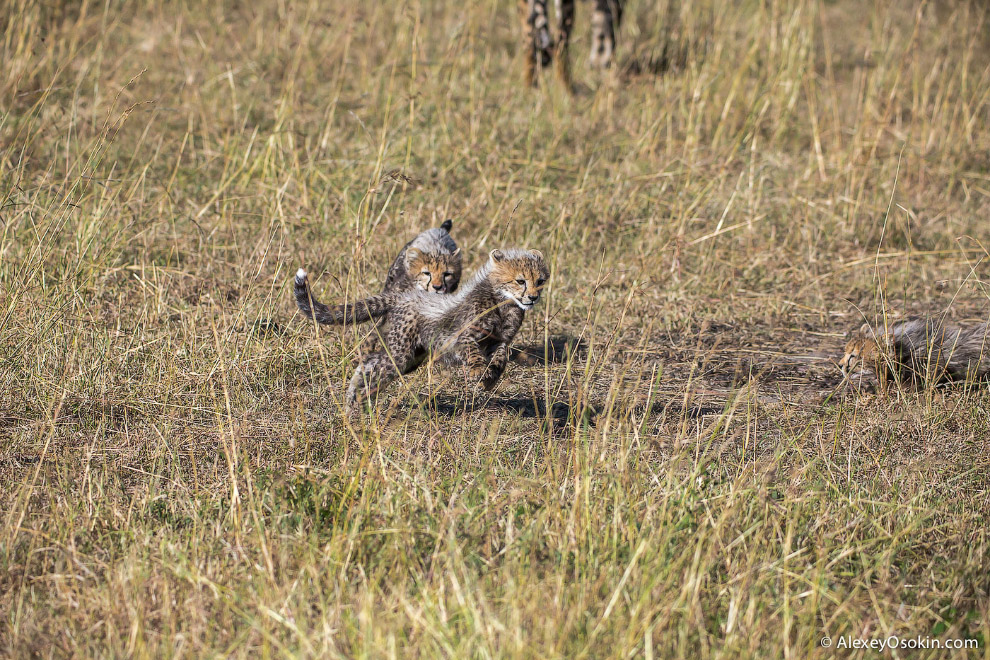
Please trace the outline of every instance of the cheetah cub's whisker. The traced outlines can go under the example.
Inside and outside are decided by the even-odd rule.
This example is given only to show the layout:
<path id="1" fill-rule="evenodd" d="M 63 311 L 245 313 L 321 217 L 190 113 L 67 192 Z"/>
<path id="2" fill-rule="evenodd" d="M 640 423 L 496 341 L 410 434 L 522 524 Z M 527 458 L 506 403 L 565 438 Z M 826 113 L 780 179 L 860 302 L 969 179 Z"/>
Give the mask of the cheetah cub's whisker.
<path id="1" fill-rule="evenodd" d="M 316 301 L 309 289 L 305 271 L 300 269 L 295 278 L 294 293 L 300 312 L 322 324 L 362 323 L 371 320 L 388 323 L 382 349 L 363 356 L 350 381 L 346 396 L 347 410 L 352 413 L 360 401 L 378 392 L 400 376 L 414 371 L 428 358 L 439 360 L 440 365 L 465 365 L 470 376 L 486 390 L 494 390 L 505 369 L 508 358 L 508 348 L 521 326 L 525 313 L 538 302 L 550 272 L 543 255 L 538 250 L 498 249 L 491 251 L 488 260 L 455 295 L 438 296 L 421 291 L 379 294 L 349 305 L 328 306 Z"/>

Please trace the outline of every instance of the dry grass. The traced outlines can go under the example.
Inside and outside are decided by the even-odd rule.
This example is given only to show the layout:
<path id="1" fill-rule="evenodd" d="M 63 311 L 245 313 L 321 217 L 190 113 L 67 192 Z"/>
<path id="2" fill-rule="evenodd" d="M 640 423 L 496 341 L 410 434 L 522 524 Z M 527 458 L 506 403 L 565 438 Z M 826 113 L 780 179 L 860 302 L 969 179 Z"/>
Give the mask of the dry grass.
<path id="1" fill-rule="evenodd" d="M 952 657 L 986 657 L 990 634 L 988 534 L 989 398 L 984 390 L 922 391 L 859 399 L 834 395 L 842 336 L 865 317 L 946 312 L 954 319 L 987 319 L 990 230 L 990 16 L 979 2 L 813 1 L 652 3 L 630 0 L 616 70 L 604 77 L 586 69 L 587 6 L 579 7 L 573 98 L 545 73 L 539 90 L 520 89 L 513 2 L 53 2 L 10 0 L 0 16 L 0 654 L 52 656 L 555 657 L 832 657 L 821 636 L 972 638 L 982 647 Z M 350 424 L 340 416 L 341 393 L 360 334 L 316 330 L 295 314 L 288 287 L 295 268 L 307 265 L 324 300 L 344 300 L 378 289 L 390 259 L 410 236 L 448 216 L 473 269 L 493 246 L 539 247 L 554 267 L 550 290 L 519 338 L 538 364 L 514 364 L 493 397 L 473 401 L 459 380 L 417 372 L 370 418 Z"/>

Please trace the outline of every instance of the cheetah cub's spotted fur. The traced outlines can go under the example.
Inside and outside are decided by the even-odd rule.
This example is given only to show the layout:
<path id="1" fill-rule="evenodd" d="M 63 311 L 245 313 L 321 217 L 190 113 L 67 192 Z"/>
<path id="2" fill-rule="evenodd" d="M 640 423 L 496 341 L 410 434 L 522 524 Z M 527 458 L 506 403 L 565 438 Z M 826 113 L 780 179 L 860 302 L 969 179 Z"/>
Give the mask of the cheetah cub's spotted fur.
<path id="1" fill-rule="evenodd" d="M 542 253 L 535 250 L 492 250 L 487 262 L 457 294 L 440 296 L 414 291 L 399 294 L 385 293 L 367 298 L 351 305 L 327 306 L 315 300 L 310 292 L 305 271 L 300 269 L 295 277 L 294 293 L 300 312 L 322 324 L 362 323 L 371 320 L 388 322 L 388 331 L 383 337 L 383 349 L 363 356 L 350 382 L 346 396 L 347 411 L 353 412 L 360 401 L 375 394 L 400 376 L 412 372 L 428 358 L 438 359 L 442 364 L 463 365 L 471 377 L 487 390 L 494 389 L 503 373 L 508 359 L 508 348 L 522 324 L 525 313 L 537 303 L 550 272 Z"/>
<path id="2" fill-rule="evenodd" d="M 911 318 L 891 325 L 877 333 L 867 323 L 851 335 L 839 364 L 845 379 L 851 387 L 868 391 L 884 390 L 891 381 L 918 385 L 923 383 L 934 384 L 957 381 L 990 381 L 990 326 L 986 323 L 960 327 L 948 325 L 936 319 Z"/>

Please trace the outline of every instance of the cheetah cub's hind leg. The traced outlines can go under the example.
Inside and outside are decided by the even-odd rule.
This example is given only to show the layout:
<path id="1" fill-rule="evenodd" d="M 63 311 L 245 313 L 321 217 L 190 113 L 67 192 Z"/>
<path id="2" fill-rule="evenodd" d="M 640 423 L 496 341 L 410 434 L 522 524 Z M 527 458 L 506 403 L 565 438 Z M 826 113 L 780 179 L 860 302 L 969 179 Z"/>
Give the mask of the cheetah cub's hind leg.
<path id="1" fill-rule="evenodd" d="M 387 353 L 380 351 L 365 355 L 352 376 L 346 394 L 345 413 L 352 416 L 359 414 L 362 402 L 373 399 L 382 388 L 386 387 L 399 376 L 399 371 L 392 359 Z"/>
<path id="2" fill-rule="evenodd" d="M 360 412 L 361 403 L 374 397 L 398 378 L 413 371 L 420 363 L 415 350 L 415 338 L 417 329 L 413 323 L 402 324 L 401 316 L 398 323 L 393 323 L 384 338 L 384 349 L 365 355 L 350 380 L 345 399 L 345 412 L 351 416 Z"/>
<path id="3" fill-rule="evenodd" d="M 381 339 L 386 335 L 388 330 L 387 317 L 373 323 L 370 331 L 362 341 L 358 348 L 358 353 L 359 359 L 363 357 L 382 350 Z"/>

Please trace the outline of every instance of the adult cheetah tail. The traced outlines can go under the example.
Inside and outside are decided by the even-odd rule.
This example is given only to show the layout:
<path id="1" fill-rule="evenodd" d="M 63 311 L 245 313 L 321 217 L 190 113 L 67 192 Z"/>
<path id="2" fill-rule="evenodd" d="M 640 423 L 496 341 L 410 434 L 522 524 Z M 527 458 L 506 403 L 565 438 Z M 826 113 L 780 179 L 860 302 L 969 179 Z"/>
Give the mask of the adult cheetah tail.
<path id="1" fill-rule="evenodd" d="M 440 228 L 447 232 L 449 234 L 452 228 L 452 219 L 446 219 L 440 226 Z"/>
<path id="2" fill-rule="evenodd" d="M 294 278 L 294 296 L 299 309 L 306 317 L 316 320 L 319 324 L 340 325 L 347 323 L 361 323 L 385 316 L 388 310 L 389 297 L 385 295 L 373 296 L 350 305 L 342 305 L 328 306 L 316 300 L 308 286 L 308 279 L 306 271 L 300 267 Z"/>

